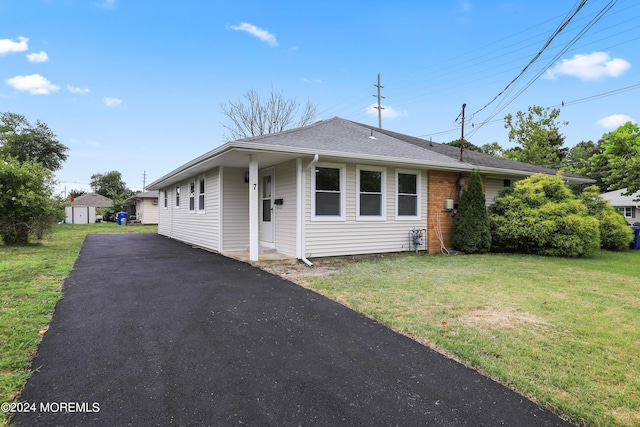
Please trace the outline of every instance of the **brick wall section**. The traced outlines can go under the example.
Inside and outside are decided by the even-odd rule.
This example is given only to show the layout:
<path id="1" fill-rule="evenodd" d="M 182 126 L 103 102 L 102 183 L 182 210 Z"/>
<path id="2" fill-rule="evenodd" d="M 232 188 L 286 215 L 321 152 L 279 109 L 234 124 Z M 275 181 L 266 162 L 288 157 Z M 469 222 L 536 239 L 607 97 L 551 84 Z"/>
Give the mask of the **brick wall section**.
<path id="1" fill-rule="evenodd" d="M 440 252 L 440 242 L 436 229 L 438 214 L 439 211 L 440 225 L 445 246 L 448 249 L 452 247 L 453 237 L 453 218 L 450 212 L 444 210 L 445 199 L 453 199 L 456 205 L 459 200 L 458 189 L 457 184 L 460 177 L 465 178 L 465 187 L 468 183 L 469 173 L 463 173 L 440 171 L 433 170 L 428 172 L 428 187 L 427 191 L 428 199 L 428 253 L 432 254 Z M 485 176 L 482 176 L 483 191 L 486 192 Z"/>
<path id="2" fill-rule="evenodd" d="M 445 247 L 449 248 L 452 246 L 453 232 L 453 219 L 450 212 L 444 211 L 444 204 L 446 199 L 453 199 L 456 205 L 458 201 L 457 182 L 461 175 L 458 173 L 432 170 L 428 172 L 428 187 L 427 191 L 428 199 L 428 253 L 440 253 L 440 242 L 436 230 L 437 219 L 439 213 L 441 229 Z"/>

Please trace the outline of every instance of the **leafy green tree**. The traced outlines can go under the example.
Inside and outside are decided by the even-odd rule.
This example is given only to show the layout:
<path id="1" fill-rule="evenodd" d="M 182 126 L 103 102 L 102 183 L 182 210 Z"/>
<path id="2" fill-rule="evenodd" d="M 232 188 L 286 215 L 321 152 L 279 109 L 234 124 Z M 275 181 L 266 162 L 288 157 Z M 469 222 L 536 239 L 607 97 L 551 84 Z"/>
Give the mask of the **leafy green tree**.
<path id="1" fill-rule="evenodd" d="M 627 187 L 627 194 L 632 194 L 640 190 L 640 129 L 636 123 L 628 122 L 615 130 L 603 135 L 602 140 L 603 153 L 594 155 L 591 159 L 599 165 L 606 165 L 611 169 L 608 173 L 602 177 L 603 182 L 608 185 L 608 190 L 615 190 Z"/>
<path id="2" fill-rule="evenodd" d="M 496 199 L 491 209 L 490 219 L 492 238 L 492 249 L 509 252 L 520 252 L 551 256 L 565 256 L 569 257 L 592 256 L 600 246 L 599 221 L 588 214 L 588 210 L 568 188 L 560 177 L 537 174 L 523 180 L 517 181 L 513 187 L 506 188 Z"/>
<path id="3" fill-rule="evenodd" d="M 67 158 L 68 147 L 60 143 L 55 135 L 44 122 L 37 121 L 34 128 L 23 115 L 9 112 L 4 112 L 0 117 L 0 154 L 16 158 L 20 162 L 39 162 L 48 170 L 55 171 L 61 168 L 63 163 Z"/>
<path id="4" fill-rule="evenodd" d="M 99 173 L 91 175 L 90 186 L 94 192 L 103 196 L 111 198 L 115 195 L 121 194 L 129 196 L 133 194 L 127 187 L 126 183 L 123 181 L 121 173 L 117 171 L 111 171 L 103 174 Z"/>
<path id="5" fill-rule="evenodd" d="M 479 151 L 482 153 L 492 155 L 498 157 L 503 157 L 505 152 L 503 148 L 499 143 L 494 141 L 494 142 L 486 144 L 484 144 L 481 146 Z"/>
<path id="6" fill-rule="evenodd" d="M 454 218 L 454 228 L 453 245 L 455 249 L 467 253 L 484 253 L 488 252 L 491 246 L 491 236 L 489 218 L 486 206 L 486 200 L 482 185 L 482 180 L 478 171 L 474 170 L 469 178 L 468 186 L 463 191 L 459 203 L 457 215 Z"/>
<path id="7" fill-rule="evenodd" d="M 464 150 L 468 150 L 473 151 L 480 152 L 480 147 L 477 146 L 473 144 L 465 139 L 463 143 L 463 146 Z M 460 139 L 458 138 L 459 139 L 451 141 L 449 142 L 443 144 L 459 148 L 460 146 Z"/>
<path id="8" fill-rule="evenodd" d="M 600 239 L 600 245 L 602 249 L 614 251 L 621 251 L 629 249 L 629 245 L 633 239 L 633 233 L 627 222 L 622 215 L 601 196 L 598 186 L 593 185 L 584 189 L 580 197 L 581 200 L 587 209 L 590 215 L 598 219 L 599 223 Z"/>
<path id="9" fill-rule="evenodd" d="M 40 238 L 56 222 L 64 218 L 64 214 L 60 204 L 53 199 L 53 181 L 52 172 L 38 163 L 27 161 L 22 162 L 15 158 L 0 155 L 0 235 L 5 245 L 27 244 L 31 235 Z"/>
<path id="10" fill-rule="evenodd" d="M 557 120 L 560 113 L 560 109 L 550 109 L 537 106 L 530 106 L 527 113 L 518 111 L 515 117 L 509 114 L 505 117 L 505 128 L 509 129 L 509 140 L 517 144 L 521 150 L 511 150 L 507 158 L 518 161 L 547 167 L 558 168 L 566 156 L 567 149 L 562 148 L 565 138 L 560 132 L 560 126 L 569 124 L 566 122 L 561 122 Z"/>

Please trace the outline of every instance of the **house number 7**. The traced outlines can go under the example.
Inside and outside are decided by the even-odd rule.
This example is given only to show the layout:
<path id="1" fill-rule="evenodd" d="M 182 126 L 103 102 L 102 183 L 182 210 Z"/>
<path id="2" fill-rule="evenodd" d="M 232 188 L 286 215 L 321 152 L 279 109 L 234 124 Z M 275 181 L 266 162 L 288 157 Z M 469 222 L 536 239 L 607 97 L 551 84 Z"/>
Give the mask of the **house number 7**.
<path id="1" fill-rule="evenodd" d="M 257 185 L 258 184 L 254 183 L 254 190 L 256 190 Z"/>

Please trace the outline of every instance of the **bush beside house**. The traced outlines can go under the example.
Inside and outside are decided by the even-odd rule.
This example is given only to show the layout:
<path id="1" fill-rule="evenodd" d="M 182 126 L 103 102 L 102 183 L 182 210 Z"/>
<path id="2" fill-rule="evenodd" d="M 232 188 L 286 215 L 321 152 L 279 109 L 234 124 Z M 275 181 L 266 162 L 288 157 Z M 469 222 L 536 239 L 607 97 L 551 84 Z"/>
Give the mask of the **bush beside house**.
<path id="1" fill-rule="evenodd" d="M 632 231 L 624 217 L 601 195 L 597 186 L 591 186 L 584 189 L 580 197 L 581 201 L 586 207 L 589 213 L 599 221 L 600 241 L 600 245 L 602 249 L 614 251 L 621 251 L 629 249 L 630 244 L 633 240 L 634 236 Z"/>
<path id="2" fill-rule="evenodd" d="M 513 187 L 507 189 L 496 199 L 489 216 L 494 250 L 509 252 L 520 252 L 551 256 L 584 257 L 593 255 L 600 247 L 600 225 L 598 219 L 590 216 L 587 207 L 571 193 L 561 178 L 538 174 L 517 182 Z"/>

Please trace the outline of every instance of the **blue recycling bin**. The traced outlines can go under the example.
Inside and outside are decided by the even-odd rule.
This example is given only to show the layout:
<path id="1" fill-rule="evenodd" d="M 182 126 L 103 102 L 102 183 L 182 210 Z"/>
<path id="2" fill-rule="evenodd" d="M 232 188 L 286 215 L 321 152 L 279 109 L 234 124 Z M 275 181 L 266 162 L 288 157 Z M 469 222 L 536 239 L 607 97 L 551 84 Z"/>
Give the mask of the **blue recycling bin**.
<path id="1" fill-rule="evenodd" d="M 127 213 L 125 212 L 118 212 L 117 215 L 117 224 L 120 225 L 126 225 Z"/>
<path id="2" fill-rule="evenodd" d="M 640 249 L 640 226 L 633 226 L 631 227 L 634 233 L 634 238 L 632 243 L 631 244 L 631 249 L 635 249 L 636 250 Z"/>

